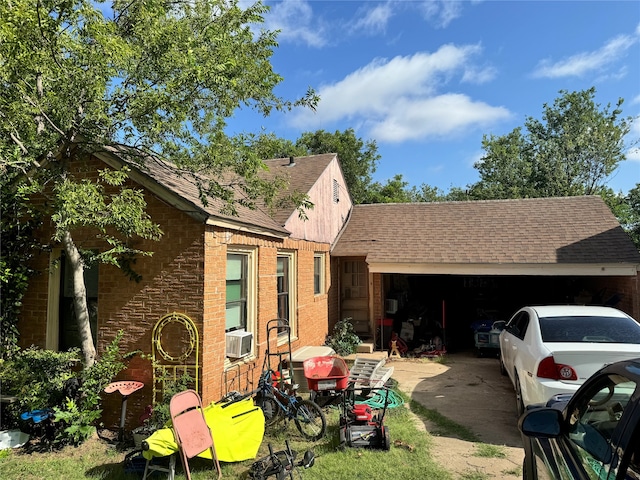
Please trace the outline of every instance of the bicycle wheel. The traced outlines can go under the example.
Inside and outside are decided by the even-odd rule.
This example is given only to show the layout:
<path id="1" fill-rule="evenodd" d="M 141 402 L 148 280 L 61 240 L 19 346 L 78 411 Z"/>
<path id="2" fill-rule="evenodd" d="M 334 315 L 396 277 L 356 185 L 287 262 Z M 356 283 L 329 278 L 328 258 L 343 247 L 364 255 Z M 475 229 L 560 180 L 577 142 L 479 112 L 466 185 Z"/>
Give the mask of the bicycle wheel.
<path id="1" fill-rule="evenodd" d="M 296 406 L 296 415 L 294 419 L 297 428 L 304 437 L 312 441 L 318 440 L 324 436 L 326 432 L 326 418 L 321 408 L 316 403 L 309 400 L 301 400 Z"/>
<path id="2" fill-rule="evenodd" d="M 282 410 L 273 396 L 269 394 L 258 394 L 255 399 L 255 404 L 261 408 L 263 412 L 265 419 L 265 426 L 269 427 L 274 425 L 283 418 L 283 414 Z"/>

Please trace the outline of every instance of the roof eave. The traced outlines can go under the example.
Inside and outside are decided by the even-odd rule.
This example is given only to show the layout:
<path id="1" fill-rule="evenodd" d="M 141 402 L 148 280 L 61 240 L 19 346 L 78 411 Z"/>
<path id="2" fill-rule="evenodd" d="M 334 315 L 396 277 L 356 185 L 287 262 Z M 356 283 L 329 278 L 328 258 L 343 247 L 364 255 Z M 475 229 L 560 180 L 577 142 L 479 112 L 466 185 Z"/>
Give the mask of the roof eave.
<path id="1" fill-rule="evenodd" d="M 104 151 L 93 154 L 112 168 L 119 168 L 126 164 L 131 169 L 129 176 L 132 180 L 142 186 L 167 204 L 185 213 L 195 219 L 199 222 L 205 224 L 235 230 L 241 230 L 247 232 L 281 239 L 289 236 L 288 232 L 268 229 L 244 222 L 239 219 L 237 221 L 209 214 L 202 207 L 195 203 L 188 200 L 167 188 L 134 166 L 127 163 L 116 155 Z"/>
<path id="2" fill-rule="evenodd" d="M 474 275 L 500 275 L 525 276 L 529 275 L 540 276 L 557 276 L 561 275 L 574 276 L 636 276 L 640 270 L 640 264 L 626 263 L 609 264 L 605 263 L 583 264 L 493 264 L 454 264 L 375 262 L 367 259 L 369 273 L 420 274 L 435 274 Z"/>

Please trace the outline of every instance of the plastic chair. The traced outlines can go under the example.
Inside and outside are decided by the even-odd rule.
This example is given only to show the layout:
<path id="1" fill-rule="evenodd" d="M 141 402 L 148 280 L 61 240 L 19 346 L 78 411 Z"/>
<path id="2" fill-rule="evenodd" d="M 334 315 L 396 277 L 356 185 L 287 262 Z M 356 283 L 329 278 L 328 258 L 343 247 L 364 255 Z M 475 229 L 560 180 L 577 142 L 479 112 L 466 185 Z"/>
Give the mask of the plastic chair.
<path id="1" fill-rule="evenodd" d="M 188 480 L 191 479 L 188 460 L 209 449 L 214 466 L 218 473 L 218 480 L 222 475 L 220 465 L 217 457 L 211 432 L 205 420 L 200 397 L 195 390 L 186 390 L 173 396 L 170 402 L 170 412 L 176 441 L 178 445 L 184 469 Z"/>

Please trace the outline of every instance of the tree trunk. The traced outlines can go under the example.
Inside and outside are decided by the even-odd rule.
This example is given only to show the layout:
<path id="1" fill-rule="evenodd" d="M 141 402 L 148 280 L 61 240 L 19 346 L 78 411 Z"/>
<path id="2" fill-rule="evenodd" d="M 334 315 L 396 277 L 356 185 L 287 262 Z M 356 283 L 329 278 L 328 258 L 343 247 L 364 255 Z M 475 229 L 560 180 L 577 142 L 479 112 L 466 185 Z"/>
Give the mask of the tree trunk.
<path id="1" fill-rule="evenodd" d="M 62 241 L 72 269 L 73 287 L 74 310 L 81 342 L 81 347 L 85 362 L 85 368 L 88 368 L 94 364 L 96 356 L 96 352 L 91 331 L 90 318 L 87 303 L 86 290 L 84 278 L 84 264 L 80 254 L 68 230 L 62 237 Z"/>

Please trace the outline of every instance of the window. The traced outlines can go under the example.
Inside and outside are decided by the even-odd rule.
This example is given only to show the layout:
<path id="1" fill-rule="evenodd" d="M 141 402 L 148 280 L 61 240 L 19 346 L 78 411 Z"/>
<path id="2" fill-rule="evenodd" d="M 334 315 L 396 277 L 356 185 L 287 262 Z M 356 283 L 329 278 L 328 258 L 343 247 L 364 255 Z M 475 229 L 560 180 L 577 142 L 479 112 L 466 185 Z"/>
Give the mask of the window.
<path id="1" fill-rule="evenodd" d="M 359 261 L 344 261 L 343 282 L 343 296 L 345 299 L 354 298 L 367 298 L 367 267 L 365 262 Z"/>
<path id="2" fill-rule="evenodd" d="M 248 282 L 247 275 L 248 255 L 235 253 L 227 253 L 226 278 L 226 332 L 241 329 L 247 329 L 247 300 Z"/>
<path id="3" fill-rule="evenodd" d="M 628 379 L 617 376 L 604 377 L 592 388 L 590 393 L 584 395 L 579 402 L 575 404 L 569 419 L 568 444 L 574 452 L 590 478 L 607 478 L 607 471 L 612 467 L 611 463 L 614 458 L 614 453 L 611 443 L 612 436 L 620 421 L 625 407 L 635 390 L 636 384 Z"/>
<path id="4" fill-rule="evenodd" d="M 227 347 L 233 344 L 233 338 L 242 339 L 242 352 L 253 352 L 254 343 L 249 335 L 243 336 L 242 330 L 252 333 L 256 331 L 257 307 L 257 256 L 254 249 L 250 247 L 238 247 L 234 248 L 228 248 L 226 262 L 226 292 L 225 333 L 238 332 L 232 337 L 230 334 L 227 338 Z M 240 358 L 235 356 L 230 358 Z"/>
<path id="5" fill-rule="evenodd" d="M 295 273 L 293 253 L 279 253 L 277 259 L 277 312 L 278 318 L 283 318 L 288 320 L 292 336 L 294 336 L 295 317 L 294 298 L 295 289 L 294 288 L 294 279 Z"/>
<path id="6" fill-rule="evenodd" d="M 338 181 L 335 179 L 333 179 L 333 202 L 335 203 L 339 203 L 340 199 L 339 194 L 339 190 L 340 190 Z"/>
<path id="7" fill-rule="evenodd" d="M 314 255 L 314 294 L 319 295 L 325 293 L 325 284 L 324 280 L 325 266 L 325 258 L 324 254 L 319 253 Z"/>
<path id="8" fill-rule="evenodd" d="M 522 340 L 524 339 L 527 329 L 529 321 L 529 315 L 525 312 L 520 312 L 517 317 L 513 318 L 509 323 L 506 329 L 515 336 Z"/>
<path id="9" fill-rule="evenodd" d="M 544 342 L 578 342 L 601 343 L 630 343 L 635 344 L 640 343 L 640 325 L 630 318 L 587 316 L 567 316 L 565 317 L 543 317 L 539 318 L 542 338 Z"/>

